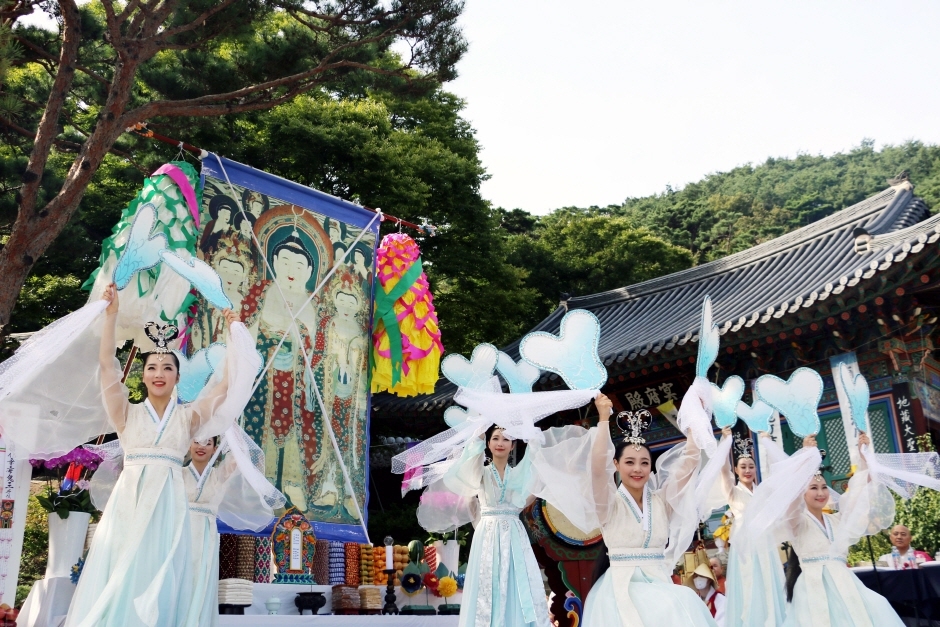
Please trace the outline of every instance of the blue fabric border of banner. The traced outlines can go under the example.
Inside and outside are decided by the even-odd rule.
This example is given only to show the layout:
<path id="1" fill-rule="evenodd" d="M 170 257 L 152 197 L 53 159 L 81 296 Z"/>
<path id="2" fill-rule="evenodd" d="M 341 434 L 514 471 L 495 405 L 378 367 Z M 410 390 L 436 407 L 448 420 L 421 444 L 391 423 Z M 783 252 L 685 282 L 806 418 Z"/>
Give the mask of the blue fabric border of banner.
<path id="1" fill-rule="evenodd" d="M 335 214 L 337 219 L 364 229 L 374 217 L 375 213 L 358 205 L 274 175 L 262 171 L 243 164 L 220 157 L 225 172 L 220 167 L 215 154 L 211 153 L 203 161 L 202 176 L 209 175 L 222 180 L 226 180 L 226 173 L 233 184 L 249 188 L 299 206 L 330 215 Z M 271 185 L 272 178 L 278 182 L 277 188 Z M 330 209 L 319 209 L 326 204 Z M 378 235 L 378 226 L 373 230 Z"/>
<path id="2" fill-rule="evenodd" d="M 224 181 L 228 179 L 232 184 L 248 188 L 304 208 L 330 216 L 364 230 L 375 217 L 375 212 L 345 200 L 235 161 L 210 153 L 202 162 L 201 182 L 204 187 L 207 175 Z M 315 535 L 319 539 L 365 543 L 367 539 L 362 527 L 358 525 L 320 522 L 312 520 Z M 371 404 L 371 388 L 367 398 L 363 519 L 367 528 L 370 490 Z M 271 535 L 276 521 L 260 532 L 248 532 L 231 529 L 221 521 L 217 521 L 219 533 L 228 533 L 266 537 Z M 370 321 L 374 312 L 374 293 L 378 279 L 376 274 L 377 254 L 372 254 L 373 278 L 370 313 Z M 379 243 L 380 222 L 376 221 L 370 229 L 376 236 L 376 249 Z M 225 171 L 219 168 L 219 158 Z M 370 324 L 369 333 L 370 343 L 372 330 Z M 276 181 L 278 185 L 272 185 L 272 180 Z"/>

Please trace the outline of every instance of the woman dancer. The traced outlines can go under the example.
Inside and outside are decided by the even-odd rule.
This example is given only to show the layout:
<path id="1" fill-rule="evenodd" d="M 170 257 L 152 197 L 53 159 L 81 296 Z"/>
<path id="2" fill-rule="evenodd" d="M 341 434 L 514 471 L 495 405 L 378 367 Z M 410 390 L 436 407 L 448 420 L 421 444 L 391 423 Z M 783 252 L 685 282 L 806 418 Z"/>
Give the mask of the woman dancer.
<path id="1" fill-rule="evenodd" d="M 233 529 L 259 531 L 265 528 L 274 518 L 273 510 L 284 506 L 285 498 L 263 477 L 264 461 L 263 453 L 240 427 L 234 425 L 221 437 L 192 442 L 190 449 L 191 462 L 182 469 L 190 515 L 191 551 L 193 570 L 193 597 L 187 624 L 210 627 L 218 624 L 219 535 L 217 525 L 218 517 Z"/>
<path id="2" fill-rule="evenodd" d="M 259 360 L 247 330 L 232 311 L 223 312 L 231 328 L 223 378 L 191 405 L 178 405 L 175 388 L 179 378 L 179 363 L 167 346 L 174 330 L 147 325 L 157 349 L 144 355 L 143 381 L 147 390 L 147 401 L 130 405 L 114 353 L 118 298 L 113 284 L 105 290 L 104 300 L 109 302 L 101 336 L 99 361 L 102 395 L 106 413 L 125 451 L 124 469 L 105 508 L 66 619 L 66 627 L 198 625 L 187 620 L 192 594 L 189 518 L 181 464 L 191 442 L 221 434 L 235 421 L 246 403 Z"/>
<path id="3" fill-rule="evenodd" d="M 607 552 L 599 561 L 595 582 L 587 598 L 584 613 L 584 626 L 589 627 L 655 627 L 663 625 L 716 626 L 705 605 L 691 589 L 673 584 L 670 579 L 672 566 L 691 541 L 697 521 L 693 496 L 701 454 L 691 437 L 658 459 L 656 476 L 651 478 L 651 453 L 640 434 L 645 426 L 640 415 L 629 414 L 630 426 L 627 436 L 615 447 L 610 437 L 609 418 L 613 403 L 601 394 L 595 401 L 600 418 L 597 429 L 591 429 L 591 488 L 594 512 L 601 527 Z M 616 488 L 613 479 L 614 470 L 620 474 L 621 484 Z"/>
<path id="4" fill-rule="evenodd" d="M 752 498 L 756 482 L 756 466 L 754 462 L 751 440 L 732 436 L 731 428 L 724 428 L 722 436 L 734 442 L 734 455 L 733 476 L 727 465 L 721 475 L 721 488 L 731 516 L 730 549 L 725 590 L 726 600 L 725 623 L 726 627 L 775 627 L 781 624 L 785 618 L 784 573 L 777 546 L 772 537 L 766 537 L 759 548 L 752 552 L 741 550 L 737 545 L 744 541 L 745 511 Z M 769 465 L 786 458 L 786 455 L 768 434 L 762 432 L 762 454 L 769 455 Z M 723 450 L 724 441 L 719 446 L 719 451 Z"/>
<path id="5" fill-rule="evenodd" d="M 219 537 L 216 520 L 219 504 L 224 493 L 224 485 L 236 470 L 233 456 L 227 456 L 217 464 L 218 438 L 209 438 L 201 441 L 193 441 L 190 447 L 191 463 L 184 467 L 183 474 L 190 516 L 191 550 L 193 569 L 193 596 L 188 623 L 209 627 L 218 624 Z"/>
<path id="6" fill-rule="evenodd" d="M 546 627 L 550 625 L 541 574 L 524 527 L 519 517 L 523 508 L 532 501 L 531 487 L 534 479 L 528 454 L 514 467 L 508 464 L 515 442 L 506 436 L 503 429 L 495 425 L 465 447 L 461 456 L 442 478 L 443 486 L 450 494 L 469 500 L 478 520 L 472 542 L 463 593 L 459 622 L 460 627 L 482 626 L 503 627 Z M 427 528 L 435 528 L 430 522 L 436 502 L 447 496 L 440 491 L 425 492 L 418 514 L 420 522 Z"/>
<path id="7" fill-rule="evenodd" d="M 791 544 L 793 549 L 787 571 L 787 615 L 783 625 L 790 627 L 902 627 L 903 623 L 885 598 L 870 590 L 844 565 L 847 549 L 862 535 L 889 525 L 894 515 L 894 500 L 871 476 L 864 449 L 871 444 L 868 436 L 862 432 L 857 441 L 862 452 L 858 469 L 850 480 L 845 494 L 839 498 L 839 514 L 828 514 L 823 511 L 834 497 L 819 470 L 821 459 L 814 434 L 804 438 L 802 449 L 775 468 L 775 474 L 758 488 L 750 505 L 750 518 L 746 531 L 749 546 L 754 537 L 776 532 Z"/>

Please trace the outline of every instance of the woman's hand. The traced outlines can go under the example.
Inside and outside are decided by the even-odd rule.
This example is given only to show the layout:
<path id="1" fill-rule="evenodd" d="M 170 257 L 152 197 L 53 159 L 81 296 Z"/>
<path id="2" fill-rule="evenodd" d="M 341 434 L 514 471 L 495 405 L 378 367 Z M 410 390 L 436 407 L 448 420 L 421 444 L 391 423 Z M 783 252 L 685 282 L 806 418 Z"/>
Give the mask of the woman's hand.
<path id="1" fill-rule="evenodd" d="M 240 322 L 241 320 L 239 316 L 233 310 L 229 309 L 224 309 L 222 313 L 229 327 L 236 322 Z"/>
<path id="2" fill-rule="evenodd" d="M 803 448 L 810 447 L 817 447 L 816 435 L 811 435 L 803 438 Z"/>
<path id="3" fill-rule="evenodd" d="M 771 434 L 765 431 L 759 431 L 757 435 L 761 438 L 772 438 Z"/>
<path id="4" fill-rule="evenodd" d="M 865 432 L 860 432 L 858 440 L 858 447 L 865 446 L 871 446 L 871 442 L 869 437 Z"/>
<path id="5" fill-rule="evenodd" d="M 595 405 L 599 415 L 599 419 L 601 422 L 605 422 L 609 421 L 610 416 L 612 413 L 612 402 L 605 394 L 599 394 L 595 399 Z"/>
<path id="6" fill-rule="evenodd" d="M 109 304 L 105 311 L 108 316 L 115 315 L 118 313 L 119 307 L 118 295 L 115 283 L 111 283 L 106 287 L 101 299 L 107 301 Z"/>
<path id="7" fill-rule="evenodd" d="M 732 435 L 732 431 L 730 427 L 723 427 L 721 431 L 723 437 L 729 437 Z"/>

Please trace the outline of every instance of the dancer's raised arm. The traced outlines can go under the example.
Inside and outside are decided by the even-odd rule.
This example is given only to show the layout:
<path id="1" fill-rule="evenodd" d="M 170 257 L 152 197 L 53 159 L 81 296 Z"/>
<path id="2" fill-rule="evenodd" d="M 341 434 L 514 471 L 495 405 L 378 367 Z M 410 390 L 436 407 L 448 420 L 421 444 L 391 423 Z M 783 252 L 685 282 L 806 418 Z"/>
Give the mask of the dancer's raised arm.
<path id="1" fill-rule="evenodd" d="M 198 399 L 192 403 L 193 417 L 191 428 L 194 439 L 203 439 L 224 433 L 238 418 L 250 399 L 253 388 L 254 378 L 260 369 L 261 359 L 255 347 L 255 343 L 236 313 L 227 309 L 222 312 L 229 326 L 229 330 L 225 361 L 220 380 L 211 388 L 203 392 Z"/>
<path id="2" fill-rule="evenodd" d="M 611 498 L 614 492 L 612 463 L 614 447 L 610 435 L 609 420 L 613 403 L 607 396 L 600 394 L 596 397 L 595 402 L 599 415 L 599 420 L 592 447 L 591 458 L 591 465 L 592 487 L 597 517 L 602 526 L 607 523 L 610 512 Z"/>
<path id="3" fill-rule="evenodd" d="M 102 299 L 109 302 L 105 315 L 100 346 L 99 358 L 102 398 L 110 421 L 118 433 L 122 433 L 126 422 L 129 405 L 126 388 L 121 381 L 122 375 L 115 357 L 115 331 L 119 307 L 119 301 L 116 286 L 112 283 L 106 288 Z"/>

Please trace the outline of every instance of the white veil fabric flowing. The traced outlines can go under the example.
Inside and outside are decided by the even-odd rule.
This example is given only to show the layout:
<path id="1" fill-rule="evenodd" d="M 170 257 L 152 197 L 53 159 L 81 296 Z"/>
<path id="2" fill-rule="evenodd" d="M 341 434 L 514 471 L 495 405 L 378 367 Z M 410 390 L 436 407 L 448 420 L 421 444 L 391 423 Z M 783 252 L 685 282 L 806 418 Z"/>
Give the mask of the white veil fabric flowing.
<path id="1" fill-rule="evenodd" d="M 849 548 L 861 538 L 890 527 L 895 517 L 895 501 L 888 490 L 894 491 L 902 499 L 910 498 L 919 486 L 940 490 L 940 458 L 934 453 L 875 454 L 867 446 L 861 446 L 860 451 L 863 462 L 850 481 L 846 493 L 839 495 L 830 489 L 831 505 L 838 507 L 840 523 L 830 550 L 832 557 L 844 559 Z M 819 449 L 807 446 L 787 458 L 772 465 L 772 474 L 757 487 L 748 509 L 748 522 L 741 549 L 759 545 L 759 539 L 769 533 L 781 538 L 787 531 L 796 527 L 797 520 L 804 510 L 803 495 L 822 461 Z"/>
<path id="2" fill-rule="evenodd" d="M 18 458 L 47 459 L 62 455 L 102 434 L 115 431 L 107 416 L 102 396 L 102 385 L 120 385 L 120 381 L 103 381 L 98 364 L 106 301 L 97 300 L 43 328 L 29 339 L 7 360 L 0 364 L 0 431 L 14 444 Z M 239 322 L 230 326 L 224 371 L 217 372 L 194 404 L 198 407 L 201 419 L 195 439 L 203 439 L 221 434 L 239 417 L 250 396 L 254 378 L 260 366 L 260 359 L 247 328 Z"/>
<path id="3" fill-rule="evenodd" d="M 104 311 L 109 303 L 98 300 L 54 322 L 32 336 L 8 359 L 0 365 L 0 430 L 6 439 L 13 442 L 18 456 L 46 459 L 63 455 L 100 434 L 114 431 L 107 417 L 101 397 L 101 385 L 98 364 Z"/>
<path id="4" fill-rule="evenodd" d="M 544 433 L 534 423 L 557 412 L 583 406 L 598 394 L 598 390 L 572 390 L 510 394 L 502 393 L 497 377 L 493 378 L 487 390 L 474 390 L 460 387 L 454 401 L 468 409 L 466 420 L 455 427 L 438 434 L 395 456 L 392 460 L 392 473 L 407 475 L 403 491 L 425 488 L 439 480 L 460 456 L 467 443 L 483 434 L 494 424 L 504 428 L 507 436 L 529 442 L 544 443 Z"/>
<path id="5" fill-rule="evenodd" d="M 711 420 L 713 387 L 704 376 L 696 376 L 692 384 L 683 396 L 676 419 L 679 430 L 693 439 L 698 448 L 712 458 L 715 454 L 717 445 L 712 428 Z"/>
<path id="6" fill-rule="evenodd" d="M 239 530 L 260 531 L 266 528 L 275 517 L 275 511 L 284 507 L 286 499 L 264 476 L 264 453 L 244 430 L 237 425 L 233 425 L 225 432 L 215 453 L 208 463 L 207 468 L 212 468 L 220 457 L 231 455 L 237 472 L 232 472 L 225 481 L 223 488 L 224 494 L 218 509 L 218 518 L 231 528 Z M 91 480 L 90 495 L 93 503 L 99 511 L 103 511 L 123 469 L 124 452 L 117 440 L 100 445 L 84 445 L 86 449 L 93 451 L 102 457 L 102 461 Z M 204 472 L 200 480 L 204 482 L 210 473 Z"/>

